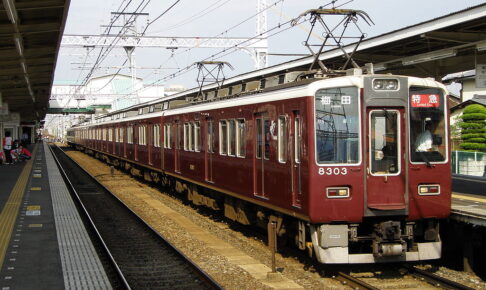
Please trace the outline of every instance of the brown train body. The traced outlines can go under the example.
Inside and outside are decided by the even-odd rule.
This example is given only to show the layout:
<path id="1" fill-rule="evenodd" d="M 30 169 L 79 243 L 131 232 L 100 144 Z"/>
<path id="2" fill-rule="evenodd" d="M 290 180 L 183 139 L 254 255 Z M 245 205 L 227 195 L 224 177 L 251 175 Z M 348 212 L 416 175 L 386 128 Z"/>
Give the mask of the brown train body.
<path id="1" fill-rule="evenodd" d="M 451 184 L 448 146 L 446 90 L 437 82 L 418 78 L 370 75 L 343 77 L 312 82 L 235 98 L 204 103 L 122 118 L 123 114 L 115 112 L 97 122 L 75 126 L 68 131 L 68 142 L 149 180 L 173 186 L 179 192 L 185 192 L 193 203 L 223 210 L 227 217 L 245 224 L 264 224 L 269 221 L 278 221 L 279 235 L 293 235 L 299 248 L 313 254 L 321 263 L 366 263 L 436 259 L 440 257 L 441 245 L 438 229 L 438 219 L 449 216 Z M 430 148 L 422 152 L 416 145 L 427 127 L 432 128 Z M 392 81 L 393 90 L 381 90 L 376 80 Z"/>

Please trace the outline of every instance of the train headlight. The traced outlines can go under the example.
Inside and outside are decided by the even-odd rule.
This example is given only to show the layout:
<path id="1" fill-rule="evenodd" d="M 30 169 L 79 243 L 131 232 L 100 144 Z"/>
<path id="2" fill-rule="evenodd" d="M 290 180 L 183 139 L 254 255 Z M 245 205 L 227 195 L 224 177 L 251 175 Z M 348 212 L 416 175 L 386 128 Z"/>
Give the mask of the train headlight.
<path id="1" fill-rule="evenodd" d="M 326 194 L 327 198 L 348 198 L 350 195 L 350 191 L 349 187 L 328 187 L 330 188 L 326 188 Z"/>
<path id="2" fill-rule="evenodd" d="M 374 79 L 373 82 L 373 89 L 376 90 L 380 91 L 381 90 L 397 90 L 398 88 L 398 80 L 396 79 Z"/>
<path id="3" fill-rule="evenodd" d="M 421 195 L 439 195 L 440 193 L 440 185 L 436 184 L 431 184 L 433 185 L 419 185 L 418 188 L 418 194 Z"/>

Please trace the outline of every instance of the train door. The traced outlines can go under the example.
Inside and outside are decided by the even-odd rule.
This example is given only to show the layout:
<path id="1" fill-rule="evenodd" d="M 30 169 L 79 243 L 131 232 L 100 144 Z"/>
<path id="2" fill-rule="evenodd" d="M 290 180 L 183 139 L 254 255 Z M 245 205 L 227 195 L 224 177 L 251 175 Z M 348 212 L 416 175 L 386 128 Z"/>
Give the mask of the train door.
<path id="1" fill-rule="evenodd" d="M 209 182 L 214 182 L 213 177 L 213 169 L 214 147 L 214 123 L 212 118 L 207 118 L 206 121 L 206 126 L 205 130 L 206 134 L 205 151 L 205 180 Z"/>
<path id="2" fill-rule="evenodd" d="M 368 157 L 367 180 L 367 204 L 368 208 L 376 210 L 401 210 L 406 208 L 405 194 L 406 188 L 404 163 L 405 165 L 405 148 L 404 143 L 406 139 L 404 135 L 403 109 L 386 109 L 368 109 L 367 113 L 368 119 Z"/>
<path id="3" fill-rule="evenodd" d="M 299 111 L 293 111 L 291 119 L 291 128 L 292 128 L 290 136 L 289 144 L 291 144 L 291 168 L 292 200 L 292 205 L 295 207 L 301 207 L 302 187 L 302 174 L 301 165 L 302 143 L 302 120 Z"/>
<path id="4" fill-rule="evenodd" d="M 175 134 L 175 143 L 174 156 L 175 160 L 174 161 L 175 167 L 175 171 L 179 173 L 180 173 L 180 156 L 179 156 L 181 148 L 182 139 L 183 133 L 182 135 L 182 130 L 183 128 L 181 123 L 177 120 L 176 119 L 174 126 Z"/>
<path id="5" fill-rule="evenodd" d="M 269 118 L 267 113 L 260 113 L 255 115 L 255 144 L 254 173 L 254 195 L 261 197 L 266 197 L 265 178 L 265 170 L 266 164 L 270 158 L 270 152 L 271 132 L 270 134 L 271 121 Z"/>

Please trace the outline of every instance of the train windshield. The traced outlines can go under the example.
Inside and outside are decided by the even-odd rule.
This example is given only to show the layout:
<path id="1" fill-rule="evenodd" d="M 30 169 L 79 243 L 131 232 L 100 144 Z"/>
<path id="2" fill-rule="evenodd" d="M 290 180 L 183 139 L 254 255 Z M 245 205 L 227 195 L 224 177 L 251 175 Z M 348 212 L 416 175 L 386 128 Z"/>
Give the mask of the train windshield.
<path id="1" fill-rule="evenodd" d="M 341 88 L 322 89 L 317 91 L 315 98 L 315 114 L 316 120 L 315 124 L 316 132 L 316 156 L 318 164 L 354 164 L 359 162 L 359 100 L 357 87 L 345 87 Z"/>
<path id="2" fill-rule="evenodd" d="M 443 91 L 437 88 L 411 87 L 410 90 L 410 136 L 411 158 L 411 162 L 423 162 L 428 165 L 432 162 L 440 162 L 445 161 L 447 155 L 446 151 L 447 137 L 446 139 L 445 99 Z"/>

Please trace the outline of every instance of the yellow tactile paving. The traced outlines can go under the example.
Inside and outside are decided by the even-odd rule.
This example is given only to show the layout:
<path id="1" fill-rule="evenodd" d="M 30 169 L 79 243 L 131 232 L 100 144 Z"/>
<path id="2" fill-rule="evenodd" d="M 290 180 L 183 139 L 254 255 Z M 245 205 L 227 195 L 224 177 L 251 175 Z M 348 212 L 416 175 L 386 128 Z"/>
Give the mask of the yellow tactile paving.
<path id="1" fill-rule="evenodd" d="M 29 178 L 30 173 L 33 165 L 33 158 L 27 161 L 15 185 L 10 194 L 9 198 L 6 203 L 0 215 L 0 268 L 2 264 L 3 265 L 5 254 L 7 250 L 12 232 L 15 224 L 16 219 L 23 197 Z M 33 151 L 35 156 L 37 149 L 37 144 Z"/>
<path id="2" fill-rule="evenodd" d="M 302 289 L 302 287 L 293 281 L 281 276 L 276 280 L 268 279 L 267 274 L 272 269 L 247 255 L 230 244 L 209 234 L 184 216 L 166 206 L 160 201 L 147 194 L 139 193 L 138 197 L 146 203 L 148 207 L 152 207 L 177 223 L 194 237 L 203 242 L 223 256 L 227 256 L 228 260 L 245 270 L 251 275 L 267 286 L 276 289 Z"/>
<path id="3" fill-rule="evenodd" d="M 486 203 L 486 198 L 481 198 L 469 196 L 454 194 L 452 194 L 452 198 L 461 199 L 467 200 L 480 202 L 485 203 Z"/>

